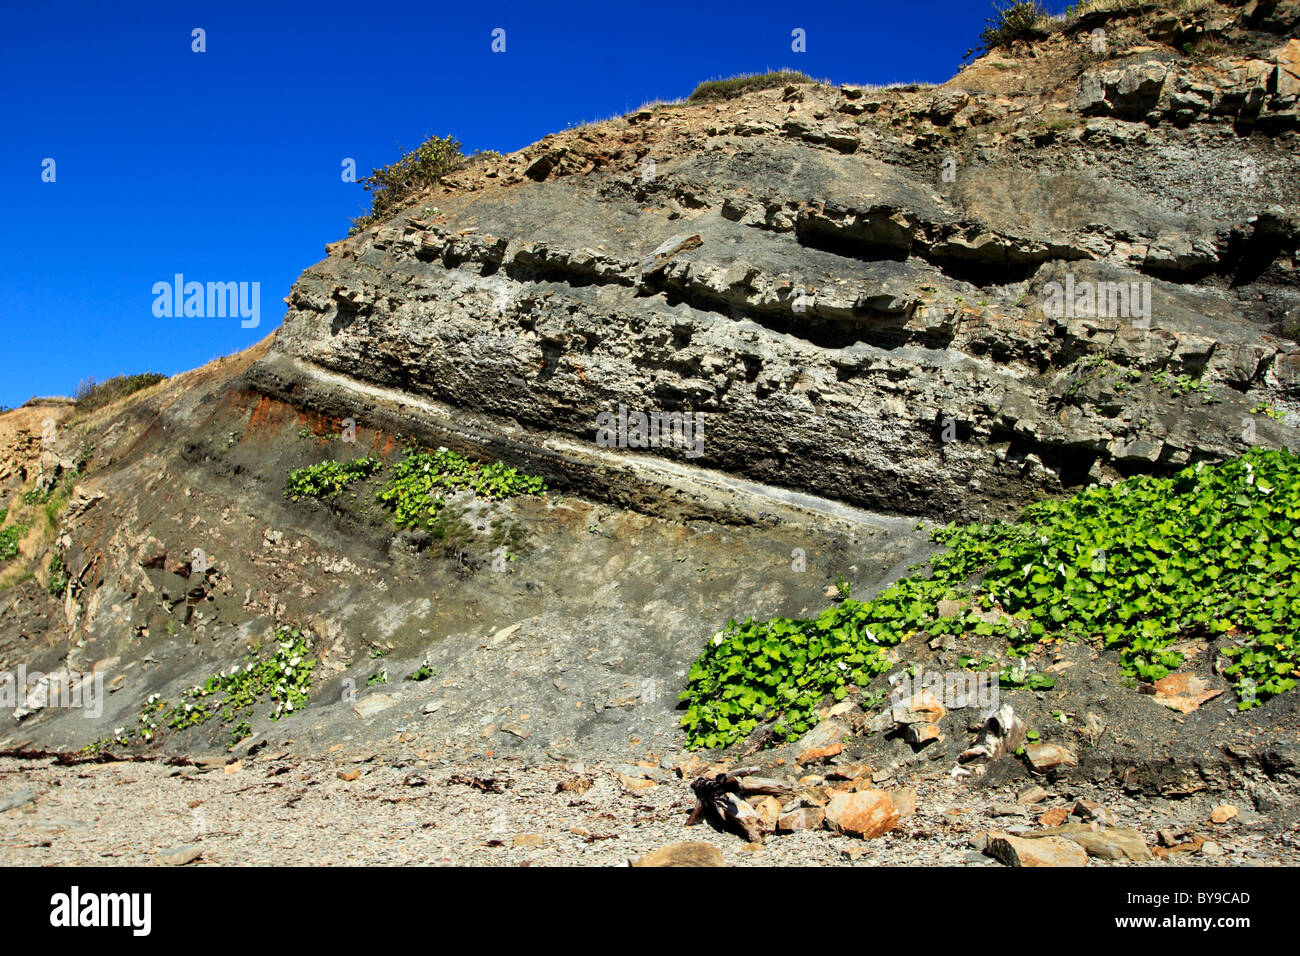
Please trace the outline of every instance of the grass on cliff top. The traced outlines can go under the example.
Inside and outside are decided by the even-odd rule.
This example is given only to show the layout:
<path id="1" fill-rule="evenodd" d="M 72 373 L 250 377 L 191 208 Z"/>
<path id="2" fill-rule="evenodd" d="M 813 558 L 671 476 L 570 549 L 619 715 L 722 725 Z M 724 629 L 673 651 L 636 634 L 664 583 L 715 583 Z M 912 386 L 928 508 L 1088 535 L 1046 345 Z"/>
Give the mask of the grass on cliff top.
<path id="1" fill-rule="evenodd" d="M 77 411 L 84 413 L 95 410 L 157 383 L 167 379 L 166 375 L 153 372 L 118 376 L 99 383 L 93 378 L 86 378 L 78 386 L 75 393 Z"/>
<path id="2" fill-rule="evenodd" d="M 814 83 L 818 81 L 798 71 L 781 70 L 758 74 L 746 74 L 703 82 L 690 94 L 687 101 L 693 103 L 703 103 L 727 100 L 753 91 L 785 87 L 785 85 Z"/>
<path id="3" fill-rule="evenodd" d="M 1300 673 L 1300 459 L 1287 451 L 1255 450 L 1217 466 L 1198 464 L 1170 477 L 1137 476 L 1107 487 L 1093 486 L 1067 500 L 1042 502 L 1026 509 L 1018 522 L 948 526 L 933 535 L 948 548 L 929 561 L 929 573 L 904 578 L 869 601 L 846 600 L 811 619 L 734 622 L 712 637 L 689 673 L 683 724 L 691 747 L 719 748 L 742 740 L 761 725 L 771 724 L 771 740 L 797 739 L 815 723 L 817 707 L 828 694 L 839 700 L 891 667 L 886 649 L 910 639 L 949 635 L 1005 638 L 1013 656 L 1028 657 L 1035 644 L 1063 640 L 1095 641 L 1119 653 L 1123 670 L 1149 682 L 1164 677 L 1184 661 L 1173 645 L 1185 638 L 1216 640 L 1243 710 L 1295 687 Z M 1004 686 L 1025 686 L 1024 666 L 1002 671 Z M 965 602 L 962 612 L 946 617 L 937 612 L 941 600 Z"/>
<path id="4" fill-rule="evenodd" d="M 1010 47 L 1017 40 L 1030 40 L 1044 37 L 1056 21 L 1045 7 L 1035 0 L 1019 0 L 1013 3 L 993 4 L 995 15 L 986 19 L 986 27 L 981 33 L 977 47 L 966 54 L 982 55 L 1000 48 Z"/>

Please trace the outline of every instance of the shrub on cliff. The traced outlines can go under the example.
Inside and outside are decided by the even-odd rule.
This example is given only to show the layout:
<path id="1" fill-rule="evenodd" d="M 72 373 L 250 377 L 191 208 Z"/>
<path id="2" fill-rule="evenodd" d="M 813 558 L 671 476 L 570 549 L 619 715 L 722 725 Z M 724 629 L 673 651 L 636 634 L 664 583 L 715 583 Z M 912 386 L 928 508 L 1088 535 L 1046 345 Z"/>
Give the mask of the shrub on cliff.
<path id="1" fill-rule="evenodd" d="M 1030 40 L 1044 37 L 1053 18 L 1037 0 L 1020 0 L 1007 6 L 994 5 L 995 15 L 986 20 L 987 26 L 981 34 L 979 44 L 973 52 L 981 55 L 1002 47 L 1007 47 L 1017 40 Z"/>
<path id="2" fill-rule="evenodd" d="M 436 184 L 447 174 L 461 168 L 466 161 L 459 142 L 450 136 L 443 138 L 434 136 L 392 164 L 374 169 L 370 175 L 361 179 L 361 184 L 371 195 L 371 211 L 353 220 L 351 234 L 387 217 L 399 208 L 404 201 L 422 189 Z"/>

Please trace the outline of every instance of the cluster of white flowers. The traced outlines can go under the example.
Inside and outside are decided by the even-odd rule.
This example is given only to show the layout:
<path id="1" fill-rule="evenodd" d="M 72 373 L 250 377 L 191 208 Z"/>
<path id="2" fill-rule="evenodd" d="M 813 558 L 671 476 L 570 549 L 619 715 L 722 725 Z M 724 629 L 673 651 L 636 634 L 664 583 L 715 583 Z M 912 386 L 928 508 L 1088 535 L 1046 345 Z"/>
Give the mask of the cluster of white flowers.
<path id="1" fill-rule="evenodd" d="M 140 726 L 139 732 L 142 739 L 147 742 L 151 741 L 158 727 L 153 719 L 154 714 L 162 708 L 161 695 L 153 692 L 147 699 L 138 719 Z"/>

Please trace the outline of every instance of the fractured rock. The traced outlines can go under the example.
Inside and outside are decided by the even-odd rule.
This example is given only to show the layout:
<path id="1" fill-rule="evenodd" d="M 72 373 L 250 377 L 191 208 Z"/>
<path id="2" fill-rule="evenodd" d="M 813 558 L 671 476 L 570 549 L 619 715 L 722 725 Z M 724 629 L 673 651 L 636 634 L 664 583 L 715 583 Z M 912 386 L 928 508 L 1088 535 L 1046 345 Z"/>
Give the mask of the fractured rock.
<path id="1" fill-rule="evenodd" d="M 900 816 L 888 792 L 876 790 L 864 790 L 851 793 L 835 793 L 826 808 L 826 823 L 828 827 L 843 834 L 868 839 L 877 837 L 895 828 L 899 822 Z"/>

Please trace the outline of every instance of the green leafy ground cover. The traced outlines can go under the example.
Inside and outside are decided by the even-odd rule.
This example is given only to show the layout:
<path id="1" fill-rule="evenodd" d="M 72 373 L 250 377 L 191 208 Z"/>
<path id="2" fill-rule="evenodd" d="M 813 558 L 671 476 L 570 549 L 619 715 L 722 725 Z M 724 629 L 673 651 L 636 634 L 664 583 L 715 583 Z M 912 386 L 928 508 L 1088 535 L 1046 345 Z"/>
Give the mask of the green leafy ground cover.
<path id="1" fill-rule="evenodd" d="M 140 736 L 146 742 L 150 742 L 158 731 L 158 721 L 162 720 L 174 731 L 204 724 L 216 715 L 223 725 L 232 726 L 232 743 L 251 732 L 247 719 L 260 701 L 267 699 L 274 705 L 270 714 L 271 720 L 277 720 L 306 703 L 316 659 L 308 657 L 310 633 L 302 629 L 281 626 L 276 629 L 274 648 L 269 656 L 256 649 L 249 651 L 244 660 L 188 689 L 181 695 L 186 699 L 175 705 L 170 705 L 157 694 L 151 695 L 142 708 L 138 719 Z"/>
<path id="2" fill-rule="evenodd" d="M 361 457 L 348 462 L 328 461 L 292 471 L 287 478 L 285 496 L 295 501 L 303 497 L 311 497 L 322 499 L 336 495 L 352 483 L 370 476 L 382 467 L 381 463 L 373 457 Z"/>
<path id="3" fill-rule="evenodd" d="M 392 511 L 397 528 L 421 527 L 435 531 L 447 531 L 447 516 L 441 513 L 447 495 L 467 487 L 480 497 L 496 500 L 522 495 L 540 495 L 547 490 L 542 478 L 525 474 L 501 462 L 476 462 L 444 447 L 433 451 L 408 450 L 407 456 L 392 469 L 391 478 L 376 492 L 376 499 Z M 384 467 L 377 459 L 366 457 L 347 462 L 327 461 L 290 472 L 287 478 L 285 496 L 295 501 L 305 497 L 324 499 L 335 496 L 354 482 L 367 478 Z"/>
<path id="4" fill-rule="evenodd" d="M 25 524 L 14 524 L 0 529 L 0 562 L 12 560 L 18 556 L 19 552 L 18 544 L 30 526 Z"/>
<path id="5" fill-rule="evenodd" d="M 396 527 L 435 527 L 439 511 L 444 503 L 444 495 L 467 487 L 480 497 L 498 500 L 520 495 L 541 495 L 547 488 L 541 477 L 529 476 L 501 462 L 483 463 L 472 461 L 455 452 L 441 448 L 431 452 L 414 451 L 395 466 L 389 481 L 377 494 L 378 500 L 393 510 Z"/>
<path id="6" fill-rule="evenodd" d="M 845 600 L 814 618 L 734 621 L 712 637 L 689 673 L 682 721 L 691 747 L 725 747 L 770 722 L 774 740 L 795 739 L 813 725 L 817 705 L 829 694 L 838 700 L 890 668 L 886 649 L 921 633 L 1004 637 L 1013 655 L 1025 656 L 1037 641 L 1089 640 L 1118 651 L 1125 671 L 1146 681 L 1160 679 L 1183 662 L 1173 644 L 1190 637 L 1228 637 L 1222 649 L 1243 710 L 1295 687 L 1300 665 L 1300 461 L 1288 452 L 1257 449 L 1217 466 L 1198 464 L 1170 477 L 1137 476 L 1107 487 L 1093 486 L 1071 498 L 1031 505 L 1017 522 L 946 527 L 933 534 L 947 549 L 930 559 L 928 571 L 902 579 L 869 601 Z M 1000 675 L 1005 686 L 1029 686 L 1023 670 L 1008 668 Z M 959 614 L 939 616 L 940 600 L 964 602 Z"/>

